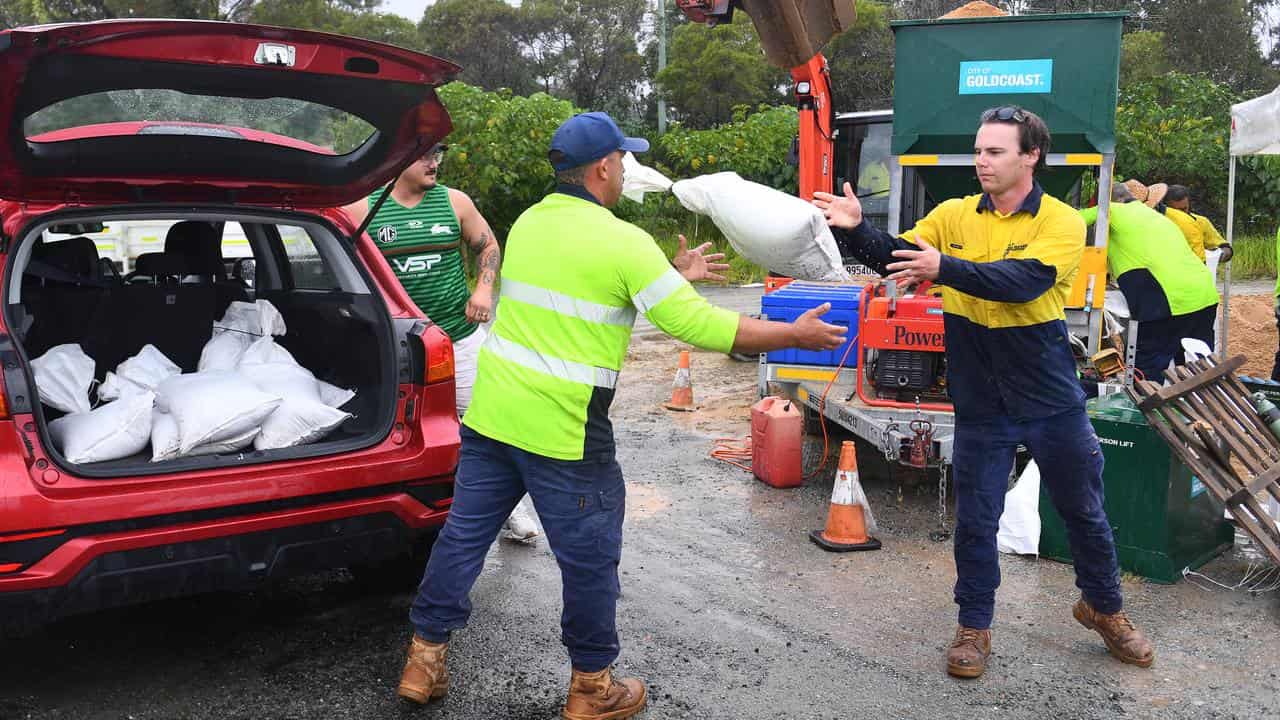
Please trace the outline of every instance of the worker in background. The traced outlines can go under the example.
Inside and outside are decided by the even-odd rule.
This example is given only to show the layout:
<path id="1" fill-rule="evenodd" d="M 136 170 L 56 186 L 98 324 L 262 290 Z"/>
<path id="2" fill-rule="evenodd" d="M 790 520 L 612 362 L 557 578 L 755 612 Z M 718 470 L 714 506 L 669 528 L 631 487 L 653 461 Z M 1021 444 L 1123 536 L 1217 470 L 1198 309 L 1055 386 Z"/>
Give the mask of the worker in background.
<path id="1" fill-rule="evenodd" d="M 1164 202 L 1168 207 L 1184 213 L 1193 219 L 1202 234 L 1203 242 L 1201 246 L 1191 248 L 1202 262 L 1206 260 L 1206 252 L 1216 249 L 1220 250 L 1219 263 L 1229 262 L 1233 254 L 1233 250 L 1207 217 L 1192 212 L 1190 206 L 1190 196 L 1189 189 L 1182 185 L 1174 184 L 1169 186 Z"/>
<path id="2" fill-rule="evenodd" d="M 1131 319 L 1139 321 L 1134 365 L 1149 381 L 1163 383 L 1163 371 L 1181 355 L 1181 339 L 1191 337 L 1202 340 L 1212 348 L 1215 343 L 1214 326 L 1219 298 L 1212 274 L 1187 246 L 1184 235 L 1171 219 L 1137 200 L 1132 194 L 1129 182 L 1112 186 L 1112 203 L 1109 209 L 1108 265 L 1110 274 L 1116 279 L 1129 307 Z M 1094 207 L 1079 211 L 1087 223 L 1095 222 L 1098 210 Z"/>
<path id="3" fill-rule="evenodd" d="M 1044 166 L 1050 143 L 1049 131 L 1039 116 L 1016 106 L 993 108 L 982 114 L 975 142 L 975 166 L 983 194 L 943 201 L 912 229 L 897 238 L 875 228 L 863 217 L 861 204 L 847 183 L 842 197 L 817 192 L 814 203 L 823 210 L 840 243 L 863 262 L 901 284 L 932 280 L 943 286 L 948 384 L 955 411 L 953 474 L 956 496 L 954 553 L 956 566 L 955 602 L 959 605 L 959 625 L 946 654 L 947 671 L 955 677 L 972 678 L 983 675 L 991 648 L 995 593 L 1000 581 L 996 536 L 1017 447 L 1026 446 L 1040 468 L 1045 489 L 1067 526 L 1081 598 L 1071 610 L 1079 623 L 1100 633 L 1111 654 L 1124 662 L 1149 667 L 1155 650 L 1124 612 L 1112 531 L 1103 508 L 1102 454 L 1085 409 L 1063 309 L 1085 247 L 1085 225 L 1074 209 L 1044 193 L 1033 174 Z"/>
<path id="4" fill-rule="evenodd" d="M 390 193 L 368 226 L 368 233 L 391 266 L 393 272 L 417 307 L 451 337 L 454 355 L 456 406 L 459 419 L 464 415 L 471 399 L 479 350 L 486 336 L 483 324 L 491 321 L 494 309 L 494 285 L 501 262 L 501 252 L 495 234 L 467 194 L 439 183 L 438 174 L 448 146 L 438 143 L 402 171 Z M 539 534 L 538 525 L 521 502 L 506 521 L 504 538 L 531 544 Z M 357 228 L 363 223 L 382 191 L 344 208 Z M 469 291 L 461 246 L 464 241 L 470 249 L 476 262 L 476 288 Z"/>
<path id="5" fill-rule="evenodd" d="M 1158 183 L 1147 186 L 1135 179 L 1130 179 L 1124 183 L 1132 196 L 1138 201 L 1164 215 L 1178 227 L 1187 245 L 1203 263 L 1205 259 L 1205 237 L 1202 229 L 1190 215 L 1167 205 L 1165 201 L 1169 188 L 1168 184 Z"/>
<path id="6" fill-rule="evenodd" d="M 638 679 L 614 680 L 609 668 L 620 652 L 616 623 L 625 493 L 608 412 L 627 351 L 636 314 L 643 312 L 656 327 L 687 343 L 721 353 L 756 353 L 790 347 L 829 351 L 844 343 L 846 329 L 819 320 L 829 303 L 810 310 L 791 323 L 757 320 L 712 306 L 692 288 L 689 281 L 716 277 L 701 249 L 682 249 L 670 263 L 648 232 L 619 219 L 610 211 L 622 194 L 624 152 L 646 152 L 648 141 L 625 137 L 607 113 L 578 114 L 561 125 L 551 139 L 549 157 L 559 183 L 553 192 L 521 215 L 508 236 L 498 317 L 481 351 L 473 401 L 463 421 L 461 454 L 449 516 L 436 542 L 410 615 L 415 630 L 399 689 L 400 696 L 419 702 L 443 695 L 449 686 L 445 666 L 451 633 L 465 626 L 471 610 L 469 593 L 484 564 L 486 550 L 507 513 L 526 490 L 534 502 L 563 577 L 562 639 L 572 662 L 572 676 L 562 717 L 575 720 L 629 718 L 645 707 L 646 689 Z"/>

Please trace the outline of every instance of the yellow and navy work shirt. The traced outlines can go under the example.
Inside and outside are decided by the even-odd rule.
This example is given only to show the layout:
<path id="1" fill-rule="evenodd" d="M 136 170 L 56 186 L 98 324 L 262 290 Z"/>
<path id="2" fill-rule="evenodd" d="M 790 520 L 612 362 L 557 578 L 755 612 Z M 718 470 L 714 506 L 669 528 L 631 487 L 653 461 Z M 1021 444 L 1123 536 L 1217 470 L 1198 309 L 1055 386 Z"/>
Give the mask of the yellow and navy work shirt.
<path id="1" fill-rule="evenodd" d="M 1132 319 L 1142 322 L 1188 314 L 1215 305 L 1219 300 L 1213 277 L 1205 264 L 1197 259 L 1185 241 L 1185 237 L 1173 220 L 1138 201 L 1109 205 L 1109 238 L 1107 248 L 1108 268 L 1126 298 Z M 1096 207 L 1079 210 L 1086 223 L 1094 224 L 1098 212 Z"/>
<path id="2" fill-rule="evenodd" d="M 501 294 L 496 320 L 480 352 L 473 397 L 463 423 L 478 433 L 538 455 L 564 460 L 612 458 L 615 446 L 608 411 L 628 347 L 637 311 L 645 314 L 656 327 L 690 344 L 719 352 L 731 351 L 738 328 L 738 314 L 711 306 L 672 266 L 648 232 L 617 218 L 581 187 L 564 185 L 519 216 L 508 236 L 501 276 Z"/>
<path id="3" fill-rule="evenodd" d="M 1207 217 L 1193 213 L 1189 213 L 1196 223 L 1202 233 L 1203 239 L 1203 250 L 1206 251 L 1217 249 L 1227 244 L 1225 239 L 1216 229 L 1212 223 Z M 1203 262 L 1205 259 L 1204 251 L 1197 255 Z"/>
<path id="4" fill-rule="evenodd" d="M 1205 262 L 1206 240 L 1202 228 L 1191 215 L 1175 208 L 1160 204 L 1155 208 L 1178 227 L 1184 237 L 1187 244 L 1192 251 L 1201 262 Z"/>
<path id="5" fill-rule="evenodd" d="M 1019 419 L 1043 418 L 1082 407 L 1085 397 L 1079 383 L 1065 319 L 1064 306 L 1085 247 L 1085 225 L 1074 209 L 1046 194 L 1037 183 L 1019 208 L 1009 216 L 999 212 L 986 194 L 944 201 L 899 239 L 875 228 L 866 221 L 851 231 L 837 231 L 835 235 L 848 252 L 883 275 L 887 264 L 897 261 L 892 251 L 918 248 L 906 239 L 918 236 L 943 253 L 937 283 L 943 286 L 943 304 L 946 339 L 948 389 L 958 419 L 981 420 L 1004 416 Z"/>

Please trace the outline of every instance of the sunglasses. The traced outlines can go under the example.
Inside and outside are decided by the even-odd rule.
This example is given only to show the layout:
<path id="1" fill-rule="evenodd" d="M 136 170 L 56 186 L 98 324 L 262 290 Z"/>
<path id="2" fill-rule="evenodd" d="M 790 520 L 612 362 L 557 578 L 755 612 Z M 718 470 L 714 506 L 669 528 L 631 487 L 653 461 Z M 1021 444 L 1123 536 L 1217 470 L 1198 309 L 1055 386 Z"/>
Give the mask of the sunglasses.
<path id="1" fill-rule="evenodd" d="M 428 153 L 419 158 L 418 162 L 425 164 L 428 164 L 433 162 L 437 164 L 441 163 L 445 154 L 443 150 L 438 150 Z"/>
<path id="2" fill-rule="evenodd" d="M 1027 114 L 1020 108 L 1013 106 L 1002 106 L 1004 107 L 994 108 L 983 113 L 982 122 L 991 122 L 993 121 L 1023 123 L 1027 120 Z"/>

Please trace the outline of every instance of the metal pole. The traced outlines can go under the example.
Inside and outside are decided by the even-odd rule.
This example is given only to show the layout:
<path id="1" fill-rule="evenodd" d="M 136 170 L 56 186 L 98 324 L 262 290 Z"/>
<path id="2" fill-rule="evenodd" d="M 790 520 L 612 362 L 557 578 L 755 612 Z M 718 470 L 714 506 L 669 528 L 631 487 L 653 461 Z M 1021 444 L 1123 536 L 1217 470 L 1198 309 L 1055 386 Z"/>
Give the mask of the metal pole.
<path id="1" fill-rule="evenodd" d="M 666 47 L 666 0 L 658 0 L 658 71 L 661 72 L 667 65 Z M 665 101 L 660 95 L 657 108 L 658 118 L 658 135 L 665 134 L 667 127 L 667 114 Z"/>
<path id="2" fill-rule="evenodd" d="M 1231 279 L 1231 264 L 1230 260 L 1225 267 L 1222 313 L 1220 324 L 1221 336 L 1221 342 L 1218 349 L 1219 357 L 1226 359 L 1228 350 L 1229 314 Z M 1226 242 L 1229 246 L 1233 241 L 1234 205 L 1236 165 L 1236 158 L 1233 153 L 1230 158 L 1229 171 L 1227 226 Z"/>

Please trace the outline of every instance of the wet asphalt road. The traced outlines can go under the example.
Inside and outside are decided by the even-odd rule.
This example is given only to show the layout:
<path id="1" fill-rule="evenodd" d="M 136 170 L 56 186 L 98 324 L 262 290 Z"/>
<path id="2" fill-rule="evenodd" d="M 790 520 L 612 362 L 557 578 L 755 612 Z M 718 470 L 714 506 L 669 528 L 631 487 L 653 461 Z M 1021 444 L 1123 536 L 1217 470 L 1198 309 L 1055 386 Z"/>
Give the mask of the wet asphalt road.
<path id="1" fill-rule="evenodd" d="M 807 541 L 807 531 L 822 526 L 832 479 L 827 472 L 796 490 L 769 489 L 742 472 L 706 458 L 713 435 L 744 432 L 742 424 L 712 431 L 656 409 L 670 382 L 665 375 L 624 374 L 614 411 L 621 460 L 629 484 L 619 624 L 624 649 L 616 672 L 639 675 L 649 682 L 651 704 L 642 718 L 744 719 L 895 718 L 1275 718 L 1280 707 L 1280 591 L 1260 595 L 1125 580 L 1126 605 L 1159 648 L 1155 668 L 1145 671 L 1111 661 L 1097 637 L 1077 625 L 1068 612 L 1076 594 L 1068 565 L 1005 556 L 994 638 L 995 652 L 986 678 L 956 682 L 943 674 L 942 654 L 954 628 L 950 545 L 926 539 L 936 520 L 936 486 L 900 471 L 891 478 L 865 458 L 862 469 L 884 550 L 843 556 L 822 553 Z M 393 696 L 408 638 L 409 592 L 366 589 L 343 571 L 291 580 L 257 593 L 201 596 L 68 619 L 23 639 L 0 640 L 0 718 L 199 718 L 394 718 L 469 720 L 557 718 L 567 684 L 569 663 L 559 642 L 560 584 L 554 561 L 544 542 L 532 547 L 496 545 L 473 594 L 474 620 L 452 643 L 450 697 L 425 708 L 404 705 Z M 1202 570 L 1220 581 L 1238 581 L 1254 556 L 1246 545 Z M 753 365 L 727 363 L 716 372 L 740 373 L 742 387 L 751 387 Z"/>
<path id="2" fill-rule="evenodd" d="M 1147 672 L 1110 661 L 1098 639 L 1074 623 L 1067 610 L 1075 595 L 1069 568 L 1053 562 L 1005 557 L 992 667 L 982 680 L 961 682 L 943 676 L 941 655 L 952 630 L 950 546 L 927 541 L 935 499 L 928 484 L 867 479 L 886 549 L 872 554 L 832 555 L 816 551 L 805 535 L 823 522 L 829 479 L 790 491 L 774 490 L 706 457 L 708 436 L 677 429 L 664 415 L 645 409 L 627 418 L 619 436 L 629 491 L 619 624 L 625 648 L 617 670 L 647 678 L 652 696 L 646 718 L 807 718 L 1274 717 L 1280 702 L 1280 596 L 1205 591 L 1185 583 L 1173 587 L 1125 582 L 1129 608 L 1159 645 L 1157 665 Z M 568 662 L 558 641 L 559 575 L 544 543 L 534 547 L 496 545 L 473 595 L 476 607 L 471 627 L 455 636 L 451 658 L 452 688 L 448 699 L 423 709 L 402 705 L 393 695 L 408 635 L 406 619 L 410 593 L 368 591 L 343 572 L 298 579 L 259 593 L 197 597 L 67 620 L 25 639 L 4 642 L 0 695 L 1 718 L 413 718 L 466 720 L 555 718 L 567 684 Z M 1239 578 L 1248 556 L 1239 551 L 1205 569 L 1216 578 Z"/>

